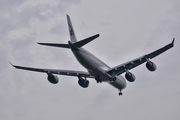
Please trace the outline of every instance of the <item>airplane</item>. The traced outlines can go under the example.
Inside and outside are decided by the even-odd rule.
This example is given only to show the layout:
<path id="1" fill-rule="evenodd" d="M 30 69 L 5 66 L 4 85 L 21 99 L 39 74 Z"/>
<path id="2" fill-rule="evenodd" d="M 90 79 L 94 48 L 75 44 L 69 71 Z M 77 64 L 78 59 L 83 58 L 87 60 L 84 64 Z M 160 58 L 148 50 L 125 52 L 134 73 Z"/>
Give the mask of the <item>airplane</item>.
<path id="1" fill-rule="evenodd" d="M 130 72 L 130 70 L 146 62 L 146 68 L 150 71 L 155 71 L 156 69 L 156 64 L 149 60 L 157 56 L 166 51 L 174 46 L 174 42 L 175 38 L 173 38 L 172 42 L 169 44 L 155 51 L 125 63 L 119 65 L 112 68 L 110 67 L 92 54 L 83 48 L 82 47 L 88 43 L 99 37 L 101 35 L 97 34 L 95 35 L 79 41 L 77 41 L 74 29 L 73 28 L 71 20 L 68 14 L 67 16 L 67 20 L 70 38 L 70 41 L 68 41 L 68 44 L 48 43 L 38 43 L 36 44 L 42 45 L 71 49 L 72 52 L 80 64 L 87 69 L 87 72 L 82 71 L 68 70 L 48 69 L 34 68 L 15 65 L 9 62 L 12 66 L 18 69 L 26 70 L 31 71 L 46 73 L 48 77 L 47 78 L 49 82 L 53 84 L 57 84 L 59 81 L 58 77 L 53 74 L 71 76 L 73 76 L 78 78 L 78 84 L 83 88 L 87 88 L 89 85 L 89 80 L 87 80 L 87 78 L 91 78 L 95 79 L 97 83 L 101 83 L 104 82 L 108 83 L 114 87 L 115 88 L 119 90 L 119 94 L 121 97 L 122 93 L 122 90 L 126 88 L 127 85 L 126 80 L 130 82 L 134 82 L 135 80 L 135 76 L 134 74 Z M 125 78 L 121 75 L 125 72 Z"/>

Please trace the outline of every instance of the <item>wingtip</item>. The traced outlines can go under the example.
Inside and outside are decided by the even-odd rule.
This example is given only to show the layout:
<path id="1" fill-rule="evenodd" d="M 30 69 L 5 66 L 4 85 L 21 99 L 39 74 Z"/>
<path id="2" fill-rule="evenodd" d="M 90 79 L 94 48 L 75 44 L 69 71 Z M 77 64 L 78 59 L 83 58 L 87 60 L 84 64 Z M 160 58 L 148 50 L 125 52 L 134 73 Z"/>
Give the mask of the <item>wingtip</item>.
<path id="1" fill-rule="evenodd" d="M 174 37 L 172 43 L 174 43 L 175 39 Z"/>
<path id="2" fill-rule="evenodd" d="M 8 60 L 9 64 L 11 64 L 14 68 L 14 65 L 9 61 Z"/>
<path id="3" fill-rule="evenodd" d="M 173 40 L 171 44 L 174 46 L 175 37 L 174 39 L 173 37 Z"/>
<path id="4" fill-rule="evenodd" d="M 49 43 L 41 43 L 37 42 L 37 44 L 41 45 L 45 45 Z"/>

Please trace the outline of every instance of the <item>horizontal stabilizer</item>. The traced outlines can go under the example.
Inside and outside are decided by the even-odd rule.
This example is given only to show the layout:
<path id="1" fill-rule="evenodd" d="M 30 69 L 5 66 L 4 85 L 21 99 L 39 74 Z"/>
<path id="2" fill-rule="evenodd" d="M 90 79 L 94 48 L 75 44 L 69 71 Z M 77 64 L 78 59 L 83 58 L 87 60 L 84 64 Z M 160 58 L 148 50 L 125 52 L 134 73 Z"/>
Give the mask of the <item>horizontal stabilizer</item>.
<path id="1" fill-rule="evenodd" d="M 56 47 L 69 48 L 70 48 L 68 44 L 63 44 L 51 43 L 37 43 L 37 44 L 50 46 Z"/>
<path id="2" fill-rule="evenodd" d="M 95 35 L 90 37 L 82 40 L 75 43 L 72 43 L 77 47 L 81 47 L 85 45 L 98 37 L 99 37 L 99 34 L 97 34 Z M 66 48 L 70 48 L 69 44 L 65 44 L 51 43 L 37 43 L 37 44 L 49 46 L 58 47 Z"/>
<path id="3" fill-rule="evenodd" d="M 81 47 L 90 42 L 100 36 L 99 35 L 99 34 L 92 36 L 88 38 L 82 40 L 75 43 L 74 44 L 75 46 L 80 47 Z"/>

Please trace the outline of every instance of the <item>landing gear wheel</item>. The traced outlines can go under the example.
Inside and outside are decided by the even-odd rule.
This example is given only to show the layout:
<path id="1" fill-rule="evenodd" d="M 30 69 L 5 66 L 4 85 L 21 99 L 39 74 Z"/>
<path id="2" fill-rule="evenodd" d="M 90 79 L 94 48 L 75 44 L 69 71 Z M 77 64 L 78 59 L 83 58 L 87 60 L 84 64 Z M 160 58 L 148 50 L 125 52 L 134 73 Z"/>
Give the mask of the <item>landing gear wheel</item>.
<path id="1" fill-rule="evenodd" d="M 112 82 L 113 80 L 112 76 L 110 79 L 109 77 L 109 81 Z"/>
<path id="2" fill-rule="evenodd" d="M 120 91 L 119 96 L 123 95 L 122 91 L 121 93 Z"/>
<path id="3" fill-rule="evenodd" d="M 98 84 L 99 83 L 102 83 L 102 80 L 98 79 L 100 80 L 96 80 Z"/>
<path id="4" fill-rule="evenodd" d="M 124 94 L 121 92 L 121 88 L 119 91 L 120 91 L 119 94 L 119 96 L 122 96 Z"/>
<path id="5" fill-rule="evenodd" d="M 116 77 L 113 77 L 113 81 L 116 81 Z"/>
<path id="6" fill-rule="evenodd" d="M 96 83 L 102 83 L 102 81 L 98 75 L 96 78 L 95 76 L 95 80 L 98 82 Z"/>

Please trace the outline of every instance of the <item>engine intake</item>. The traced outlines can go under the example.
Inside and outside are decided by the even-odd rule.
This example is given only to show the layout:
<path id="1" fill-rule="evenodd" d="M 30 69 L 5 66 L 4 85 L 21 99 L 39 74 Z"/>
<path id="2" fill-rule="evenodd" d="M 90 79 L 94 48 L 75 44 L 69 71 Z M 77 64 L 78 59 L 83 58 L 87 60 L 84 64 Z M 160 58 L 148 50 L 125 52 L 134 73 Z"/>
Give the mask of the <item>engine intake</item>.
<path id="1" fill-rule="evenodd" d="M 53 84 L 57 84 L 59 81 L 58 77 L 53 75 L 49 73 L 47 78 L 49 82 Z"/>
<path id="2" fill-rule="evenodd" d="M 89 81 L 80 77 L 79 76 L 78 84 L 83 88 L 87 88 L 89 85 Z"/>
<path id="3" fill-rule="evenodd" d="M 129 72 L 126 72 L 125 77 L 129 82 L 134 82 L 135 80 L 135 75 Z"/>
<path id="4" fill-rule="evenodd" d="M 146 64 L 147 69 L 150 71 L 155 71 L 157 67 L 156 68 L 156 64 L 150 61 L 149 60 Z"/>

